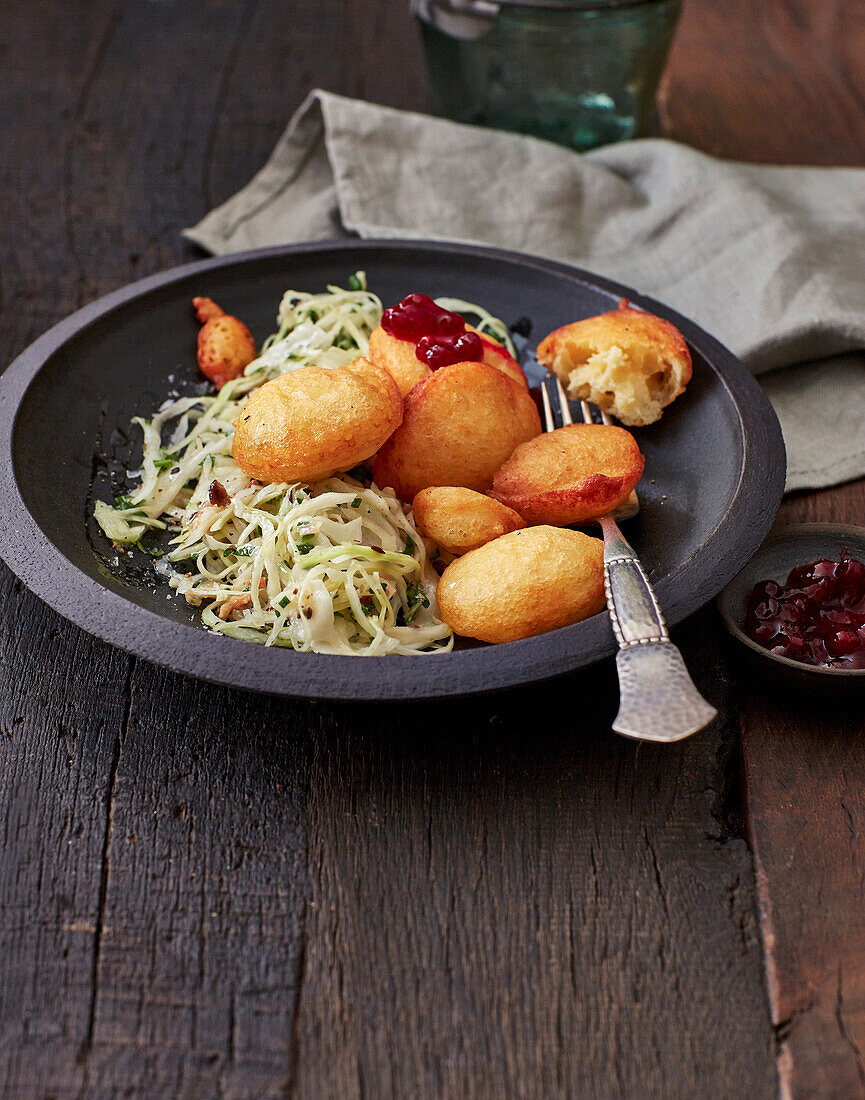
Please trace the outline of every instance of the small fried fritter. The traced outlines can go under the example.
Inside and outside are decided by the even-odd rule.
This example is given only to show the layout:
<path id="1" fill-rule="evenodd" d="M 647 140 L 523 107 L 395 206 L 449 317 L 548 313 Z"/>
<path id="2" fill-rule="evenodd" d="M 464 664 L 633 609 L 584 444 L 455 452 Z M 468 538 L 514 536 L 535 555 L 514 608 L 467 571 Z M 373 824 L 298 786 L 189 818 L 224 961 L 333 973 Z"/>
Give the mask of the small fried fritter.
<path id="1" fill-rule="evenodd" d="M 197 320 L 203 325 L 208 321 L 217 317 L 226 316 L 226 312 L 212 299 L 208 297 L 194 297 L 192 303 L 196 313 Z"/>
<path id="2" fill-rule="evenodd" d="M 404 397 L 420 382 L 429 377 L 433 372 L 428 365 L 417 357 L 414 341 L 400 339 L 379 326 L 370 335 L 368 356 L 372 362 L 388 370 L 397 382 Z M 501 371 L 527 389 L 528 383 L 522 368 L 504 347 L 486 333 L 481 336 L 484 350 L 483 361 Z M 478 331 L 470 325 L 466 325 L 468 331 Z"/>
<path id="3" fill-rule="evenodd" d="M 414 342 L 407 340 L 402 340 L 386 331 L 379 325 L 370 335 L 368 357 L 372 362 L 388 371 L 397 383 L 404 398 L 418 382 L 429 377 L 432 373 L 431 369 L 417 357 Z"/>
<path id="4" fill-rule="evenodd" d="M 414 497 L 412 506 L 415 523 L 419 530 L 447 551 L 458 555 L 477 548 L 506 533 L 523 528 L 526 523 L 516 512 L 488 496 L 463 487 L 437 486 L 424 489 Z"/>
<path id="5" fill-rule="evenodd" d="M 361 357 L 346 367 L 326 369 L 311 365 L 282 375 L 253 392 L 236 419 L 232 454 L 244 473 L 265 483 L 319 480 L 351 468 L 374 454 L 402 420 L 402 397 L 390 374 Z"/>
<path id="6" fill-rule="evenodd" d="M 517 447 L 495 474 L 490 496 L 518 512 L 530 524 L 550 524 L 560 526 L 590 521 L 608 513 L 627 498 L 640 479 L 644 466 L 644 459 L 633 436 L 624 429 L 616 426 L 583 423 L 566 426 L 536 437 Z"/>
<path id="7" fill-rule="evenodd" d="M 199 369 L 219 389 L 228 381 L 241 375 L 246 367 L 256 356 L 255 341 L 246 325 L 235 317 L 229 315 L 210 298 L 196 297 L 193 302 L 197 318 L 202 324 L 198 337 L 198 349 L 197 354 Z"/>
<path id="8" fill-rule="evenodd" d="M 483 361 L 501 371 L 528 389 L 528 381 L 524 372 L 517 361 L 511 355 L 506 348 L 487 333 L 481 334 L 484 347 Z M 472 326 L 467 324 L 467 329 L 471 331 L 478 331 Z"/>
<path id="9" fill-rule="evenodd" d="M 661 416 L 662 410 L 684 391 L 692 375 L 692 362 L 688 347 L 681 333 L 670 322 L 630 307 L 623 299 L 616 310 L 567 325 L 554 331 L 537 348 L 537 360 L 560 377 L 572 398 L 590 401 L 626 425 L 639 426 L 653 423 Z"/>
<path id="10" fill-rule="evenodd" d="M 503 373 L 481 362 L 463 362 L 441 368 L 413 388 L 406 399 L 403 422 L 379 452 L 373 468 L 374 481 L 381 487 L 392 486 L 401 500 L 410 501 L 427 486 L 462 486 L 482 491 L 491 485 L 494 473 L 518 444 L 540 433 L 541 427 L 537 407 L 526 389 Z"/>
<path id="11" fill-rule="evenodd" d="M 440 616 L 456 633 L 488 642 L 501 643 L 541 634 L 582 620 L 600 611 L 605 605 L 602 541 L 577 531 L 547 526 L 537 526 L 506 534 L 459 558 L 446 568 L 436 589 Z"/>

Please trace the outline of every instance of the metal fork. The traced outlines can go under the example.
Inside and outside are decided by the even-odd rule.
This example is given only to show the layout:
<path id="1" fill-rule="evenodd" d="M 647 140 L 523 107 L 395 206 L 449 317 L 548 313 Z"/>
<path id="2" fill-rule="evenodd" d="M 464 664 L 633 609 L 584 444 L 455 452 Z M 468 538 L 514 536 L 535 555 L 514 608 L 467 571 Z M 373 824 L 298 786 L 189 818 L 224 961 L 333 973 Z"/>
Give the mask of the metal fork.
<path id="1" fill-rule="evenodd" d="M 619 711 L 612 725 L 613 730 L 631 738 L 660 742 L 671 742 L 683 739 L 708 725 L 718 713 L 698 692 L 688 673 L 678 648 L 671 642 L 658 602 L 636 554 L 620 532 L 616 520 L 628 520 L 639 513 L 637 493 L 632 492 L 627 500 L 609 514 L 597 519 L 603 531 L 605 590 L 612 626 L 619 648 L 616 659 L 620 691 Z M 560 381 L 556 376 L 555 381 L 563 426 L 573 423 L 570 406 Z M 546 385 L 541 384 L 547 432 L 555 429 L 555 422 Z M 583 400 L 580 404 L 584 422 L 594 423 L 590 405 Z M 601 409 L 601 419 L 606 426 L 613 422 Z"/>

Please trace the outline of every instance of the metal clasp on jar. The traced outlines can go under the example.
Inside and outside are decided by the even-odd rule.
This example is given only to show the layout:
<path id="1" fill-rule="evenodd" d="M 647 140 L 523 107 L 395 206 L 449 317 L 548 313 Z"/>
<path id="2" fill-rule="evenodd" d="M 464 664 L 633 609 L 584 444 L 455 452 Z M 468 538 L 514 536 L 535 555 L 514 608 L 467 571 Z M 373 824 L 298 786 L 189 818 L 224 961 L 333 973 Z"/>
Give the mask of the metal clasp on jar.
<path id="1" fill-rule="evenodd" d="M 411 10 L 416 17 L 445 34 L 454 38 L 471 41 L 481 38 L 494 26 L 500 11 L 500 4 L 494 0 L 411 0 Z"/>

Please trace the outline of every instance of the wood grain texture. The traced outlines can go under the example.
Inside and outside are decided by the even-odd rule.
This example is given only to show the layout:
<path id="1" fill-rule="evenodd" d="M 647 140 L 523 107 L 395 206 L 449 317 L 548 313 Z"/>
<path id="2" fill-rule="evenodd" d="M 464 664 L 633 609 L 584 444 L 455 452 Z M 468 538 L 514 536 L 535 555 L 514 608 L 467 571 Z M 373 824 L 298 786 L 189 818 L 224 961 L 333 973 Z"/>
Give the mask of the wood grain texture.
<path id="1" fill-rule="evenodd" d="M 865 159 L 865 9 L 859 0 L 764 0 L 757 5 L 749 0 L 729 0 L 721 5 L 711 0 L 685 0 L 681 22 L 677 31 L 659 100 L 659 111 L 665 135 L 717 155 L 741 160 L 781 164 L 864 165 Z"/>
<path id="2" fill-rule="evenodd" d="M 745 700 L 741 715 L 749 832 L 756 863 L 770 1002 L 778 1046 L 778 1065 L 783 1097 L 865 1098 L 865 793 L 861 780 L 865 763 L 865 714 L 861 701 L 842 706 L 745 684 Z M 865 506 L 865 484 L 861 481 L 815 494 L 801 494 L 785 501 L 779 522 L 860 522 Z"/>
<path id="3" fill-rule="evenodd" d="M 770 1043 L 751 966 L 757 954 L 750 861 L 743 841 L 731 833 L 726 784 L 734 741 L 716 727 L 672 750 L 615 739 L 608 730 L 616 691 L 609 667 L 558 681 L 555 685 L 476 703 L 375 712 L 361 729 L 343 712 L 313 752 L 307 808 L 311 896 L 304 985 L 300 1001 L 298 1087 L 300 1096 L 620 1097 L 774 1096 Z M 724 712 L 729 702 L 723 668 L 710 660 L 699 673 L 700 686 Z M 679 639 L 690 653 L 704 641 L 705 620 L 692 623 Z"/>
<path id="4" fill-rule="evenodd" d="M 610 667 L 513 695 L 431 707 L 353 708 L 278 702 L 200 685 L 133 660 L 87 637 L 28 595 L 3 567 L 0 571 L 0 779 L 6 820 L 0 868 L 0 1091 L 7 1097 L 154 1095 L 251 1097 L 526 1096 L 774 1097 L 776 1052 L 789 1095 L 858 1095 L 863 1034 L 859 756 L 856 719 L 837 715 L 816 722 L 789 703 L 749 699 L 740 713 L 711 610 L 676 632 L 702 687 L 723 720 L 685 745 L 637 747 L 608 733 L 616 696 Z M 0 82 L 0 356 L 5 362 L 54 321 L 98 294 L 194 255 L 178 232 L 237 189 L 263 162 L 290 114 L 314 85 L 414 109 L 427 104 L 419 46 L 403 0 L 325 4 L 282 0 L 6 0 Z M 744 159 L 853 163 L 862 157 L 862 26 L 855 2 L 728 4 L 722 16 L 709 0 L 689 0 L 667 80 L 666 118 L 674 137 Z M 753 872 L 738 806 L 737 726 L 742 726 L 751 836 L 758 859 L 773 1022 L 766 1008 Z M 795 499 L 788 514 L 855 521 L 862 509 L 861 486 Z"/>
<path id="5" fill-rule="evenodd" d="M 741 678 L 744 697 L 741 718 L 749 834 L 756 861 L 769 993 L 778 1046 L 779 1073 L 783 1097 L 865 1097 L 865 927 L 862 916 L 862 882 L 865 875 L 865 800 L 861 785 L 863 741 L 862 708 L 817 707 L 764 689 Z M 687 0 L 662 90 L 661 113 L 667 135 L 720 155 L 752 161 L 838 165 L 865 165 L 865 11 L 856 0 L 830 0 L 816 5 L 803 0 L 773 0 L 756 6 L 741 0 L 718 6 L 710 0 Z M 863 523 L 865 483 L 859 483 L 792 497 L 783 504 L 780 521 Z"/>
<path id="6" fill-rule="evenodd" d="M 97 931 L 103 922 L 101 871 L 119 741 L 127 719 L 130 660 L 69 626 L 21 587 L 4 566 L 0 579 L 3 613 L 0 623 L 0 800 L 5 818 L 0 866 L 0 956 L 3 960 L 0 988 L 0 1078 L 4 1095 L 13 1096 L 75 1095 L 83 1079 L 79 1058 L 88 1036 L 96 960 Z"/>
<path id="7" fill-rule="evenodd" d="M 306 832 L 303 811 L 304 744 L 292 735 L 283 704 L 201 685 L 138 663 L 130 684 L 130 713 L 114 777 L 103 868 L 105 886 L 93 992 L 93 1012 L 86 1053 L 84 1095 L 117 1095 L 130 1086 L 151 1095 L 263 1096 L 277 1094 L 290 1078 L 293 1055 L 292 1035 L 304 949 L 304 917 L 307 903 Z"/>

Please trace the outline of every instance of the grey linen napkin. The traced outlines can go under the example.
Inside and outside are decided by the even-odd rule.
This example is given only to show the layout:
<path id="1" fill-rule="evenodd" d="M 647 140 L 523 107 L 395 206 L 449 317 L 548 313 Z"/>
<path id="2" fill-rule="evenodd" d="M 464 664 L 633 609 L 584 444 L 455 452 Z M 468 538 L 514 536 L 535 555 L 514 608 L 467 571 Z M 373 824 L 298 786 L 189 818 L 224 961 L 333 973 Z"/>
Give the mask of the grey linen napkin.
<path id="1" fill-rule="evenodd" d="M 472 127 L 315 91 L 295 114 L 266 165 L 241 191 L 184 234 L 215 254 L 303 240 L 343 237 L 411 237 L 491 244 L 572 263 L 629 285 L 674 307 L 728 345 L 760 379 L 780 417 L 788 452 L 788 490 L 819 487 L 865 475 L 865 170 L 758 166 L 727 162 L 660 138 L 627 142 L 580 155 L 538 139 Z"/>

